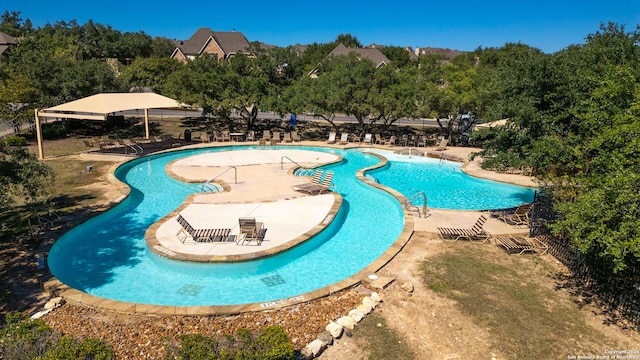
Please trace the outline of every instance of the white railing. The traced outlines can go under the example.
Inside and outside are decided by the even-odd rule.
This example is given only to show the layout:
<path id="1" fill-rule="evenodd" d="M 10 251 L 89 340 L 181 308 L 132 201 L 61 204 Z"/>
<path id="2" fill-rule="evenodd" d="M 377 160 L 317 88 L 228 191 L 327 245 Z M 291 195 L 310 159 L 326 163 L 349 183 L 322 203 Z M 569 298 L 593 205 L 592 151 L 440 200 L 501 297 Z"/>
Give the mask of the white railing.
<path id="1" fill-rule="evenodd" d="M 298 167 L 303 168 L 302 166 L 295 161 L 290 158 L 287 156 L 282 156 L 281 159 L 281 170 L 285 169 L 283 168 L 284 160 L 286 159 L 298 166 Z"/>
<path id="2" fill-rule="evenodd" d="M 419 217 L 426 217 L 427 212 L 429 211 L 427 207 L 427 198 L 425 192 L 419 191 L 414 194 L 405 200 L 405 209 L 409 211 L 413 211 L 417 212 Z M 417 200 L 418 198 L 422 198 L 423 202 L 421 207 L 413 204 L 413 201 Z"/>
<path id="3" fill-rule="evenodd" d="M 212 191 L 211 187 L 209 184 L 217 178 L 225 173 L 230 170 L 233 169 L 235 174 L 234 175 L 234 183 L 237 184 L 237 168 L 234 166 L 230 166 L 224 169 L 224 170 L 205 182 L 202 186 L 202 192 Z"/>

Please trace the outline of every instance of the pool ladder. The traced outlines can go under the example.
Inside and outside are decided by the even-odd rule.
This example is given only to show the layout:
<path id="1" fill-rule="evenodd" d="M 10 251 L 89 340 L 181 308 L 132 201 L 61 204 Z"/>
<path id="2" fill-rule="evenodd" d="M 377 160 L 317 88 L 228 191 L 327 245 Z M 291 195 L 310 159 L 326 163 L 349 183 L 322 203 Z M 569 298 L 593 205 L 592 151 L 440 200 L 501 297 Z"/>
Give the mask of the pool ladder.
<path id="1" fill-rule="evenodd" d="M 428 213 L 427 202 L 427 198 L 425 192 L 419 191 L 409 197 L 405 199 L 404 204 L 407 211 L 413 212 L 417 212 L 418 217 L 422 217 L 426 218 Z M 423 201 L 422 206 L 414 205 L 413 202 L 414 201 L 421 198 Z"/>

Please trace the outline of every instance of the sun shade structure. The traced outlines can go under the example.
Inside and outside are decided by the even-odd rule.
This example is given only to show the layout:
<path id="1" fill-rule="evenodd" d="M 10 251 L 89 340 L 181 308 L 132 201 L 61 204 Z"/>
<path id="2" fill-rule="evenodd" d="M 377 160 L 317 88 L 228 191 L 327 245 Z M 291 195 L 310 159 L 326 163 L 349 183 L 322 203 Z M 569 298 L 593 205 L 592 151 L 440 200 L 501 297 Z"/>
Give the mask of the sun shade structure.
<path id="1" fill-rule="evenodd" d="M 501 126 L 506 126 L 509 119 L 503 119 L 495 121 L 476 125 L 475 124 L 475 129 L 478 130 L 485 130 Z"/>
<path id="2" fill-rule="evenodd" d="M 40 110 L 35 110 L 35 116 L 38 147 L 38 158 L 43 160 L 44 156 L 41 133 L 40 118 L 58 118 L 79 119 L 105 121 L 108 115 L 124 111 L 144 109 L 145 135 L 149 139 L 148 109 L 165 109 L 196 110 L 194 107 L 181 103 L 176 100 L 154 93 L 102 93 L 80 99 L 63 104 Z"/>

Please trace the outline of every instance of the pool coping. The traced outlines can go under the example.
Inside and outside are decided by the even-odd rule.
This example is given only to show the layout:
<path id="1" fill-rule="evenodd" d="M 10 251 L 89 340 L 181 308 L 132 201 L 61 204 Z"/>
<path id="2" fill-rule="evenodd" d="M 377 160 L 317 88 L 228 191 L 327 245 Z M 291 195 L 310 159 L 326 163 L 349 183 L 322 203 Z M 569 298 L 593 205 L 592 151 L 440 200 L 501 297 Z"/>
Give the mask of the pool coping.
<path id="1" fill-rule="evenodd" d="M 102 298 L 71 287 L 54 278 L 43 284 L 44 289 L 53 296 L 60 296 L 70 303 L 121 313 L 131 313 L 162 316 L 184 315 L 188 316 L 199 315 L 227 315 L 258 311 L 273 310 L 311 301 L 357 285 L 382 268 L 400 252 L 408 242 L 413 234 L 414 224 L 413 216 L 400 204 L 404 217 L 404 227 L 395 242 L 380 256 L 363 269 L 347 278 L 316 290 L 291 297 L 267 302 L 231 305 L 175 306 L 134 303 Z M 402 204 L 406 198 L 396 191 L 365 178 L 364 173 L 386 165 L 388 161 L 384 156 L 364 151 L 362 152 L 376 157 L 381 160 L 379 164 L 356 171 L 356 176 L 360 181 L 389 193 L 393 196 Z M 135 159 L 131 159 L 125 162 L 112 166 L 109 171 L 108 181 L 113 181 L 118 187 L 126 192 L 110 205 L 115 206 L 127 197 L 130 192 L 129 186 L 115 177 L 115 170 L 124 164 Z M 342 161 L 342 156 L 339 160 L 316 166 L 318 167 Z M 342 202 L 342 196 L 336 194 L 340 198 L 338 210 Z M 331 211 L 337 206 L 335 201 Z M 151 225 L 153 227 L 163 219 Z M 145 241 L 147 237 L 148 228 L 145 234 Z M 312 231 L 316 230 L 315 226 Z"/>

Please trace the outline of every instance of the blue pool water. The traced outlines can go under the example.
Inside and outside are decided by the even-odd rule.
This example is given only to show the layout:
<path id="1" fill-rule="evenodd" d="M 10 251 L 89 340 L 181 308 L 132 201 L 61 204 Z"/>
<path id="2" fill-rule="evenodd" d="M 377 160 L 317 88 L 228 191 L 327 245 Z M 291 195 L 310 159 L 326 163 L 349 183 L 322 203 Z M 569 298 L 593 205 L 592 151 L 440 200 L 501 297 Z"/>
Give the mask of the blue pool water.
<path id="1" fill-rule="evenodd" d="M 387 193 L 364 184 L 355 177 L 356 171 L 377 164 L 379 159 L 356 150 L 344 150 L 317 148 L 299 148 L 332 152 L 345 157 L 343 162 L 325 167 L 334 171 L 334 182 L 343 198 L 343 203 L 336 219 L 325 231 L 301 245 L 281 254 L 264 259 L 239 263 L 208 264 L 173 261 L 154 254 L 148 250 L 144 237 L 147 228 L 182 204 L 187 196 L 200 190 L 200 185 L 186 184 L 171 178 L 165 172 L 165 166 L 176 159 L 206 152 L 231 151 L 249 147 L 226 147 L 177 151 L 134 160 L 118 168 L 115 175 L 131 187 L 131 195 L 117 206 L 71 230 L 58 240 L 51 249 L 48 260 L 51 271 L 63 283 L 96 296 L 114 300 L 146 304 L 182 306 L 228 305 L 266 302 L 298 296 L 348 278 L 364 268 L 384 253 L 399 236 L 404 226 L 403 212 L 399 203 Z"/>
<path id="2" fill-rule="evenodd" d="M 533 202 L 535 194 L 535 189 L 471 177 L 461 171 L 462 163 L 443 161 L 427 157 L 399 155 L 389 151 L 371 150 L 385 157 L 389 160 L 387 165 L 381 168 L 369 171 L 365 174 L 370 178 L 383 185 L 394 188 L 408 198 L 420 191 L 427 196 L 427 207 L 460 210 L 480 210 L 501 209 L 515 207 L 523 203 Z M 422 205 L 422 198 L 418 196 L 412 203 L 416 205 Z"/>

